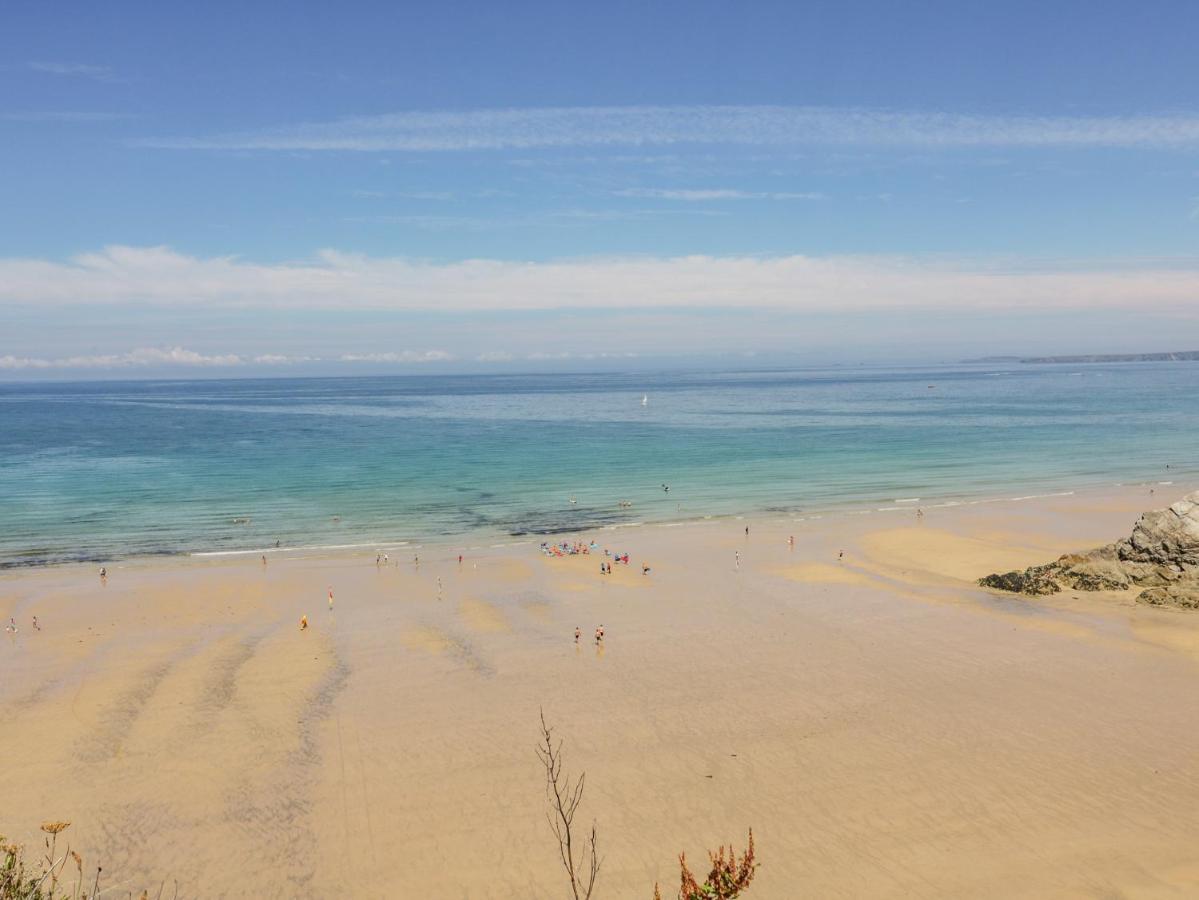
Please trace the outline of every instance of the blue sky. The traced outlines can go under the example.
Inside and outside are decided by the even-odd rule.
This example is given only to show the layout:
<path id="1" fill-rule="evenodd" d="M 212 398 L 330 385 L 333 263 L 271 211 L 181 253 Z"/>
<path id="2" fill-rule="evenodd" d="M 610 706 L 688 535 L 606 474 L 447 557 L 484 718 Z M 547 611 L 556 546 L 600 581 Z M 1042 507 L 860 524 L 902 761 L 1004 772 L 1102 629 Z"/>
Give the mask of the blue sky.
<path id="1" fill-rule="evenodd" d="M 1191 3 L 909 3 L 305 4 L 9 3 L 0 10 L 0 260 L 0 377 L 166 371 L 255 373 L 500 366 L 758 353 L 820 360 L 854 356 L 1188 349 L 1199 344 L 1199 70 L 1192 38 L 1199 32 L 1199 5 Z"/>

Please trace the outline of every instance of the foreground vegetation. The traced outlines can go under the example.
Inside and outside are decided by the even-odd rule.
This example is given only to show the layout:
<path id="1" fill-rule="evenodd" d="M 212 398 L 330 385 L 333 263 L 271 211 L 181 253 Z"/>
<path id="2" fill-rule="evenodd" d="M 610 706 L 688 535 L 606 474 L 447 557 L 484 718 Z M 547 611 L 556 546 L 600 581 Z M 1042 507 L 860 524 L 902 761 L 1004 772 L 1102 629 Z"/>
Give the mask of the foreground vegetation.
<path id="1" fill-rule="evenodd" d="M 573 780 L 565 771 L 561 740 L 555 740 L 542 711 L 540 723 L 541 738 L 536 750 L 546 776 L 547 820 L 558 844 L 559 857 L 565 871 L 573 900 L 591 900 L 602 862 L 598 853 L 597 830 L 594 820 L 584 839 L 580 841 L 574 822 L 583 798 L 585 773 Z M 759 865 L 756 861 L 753 834 L 750 828 L 746 852 L 738 856 L 732 844 L 709 853 L 711 868 L 703 883 L 699 882 L 689 867 L 684 853 L 679 854 L 680 882 L 677 900 L 732 900 L 741 896 L 751 883 Z M 659 884 L 654 884 L 654 900 L 662 900 Z"/>
<path id="2" fill-rule="evenodd" d="M 0 835 L 0 900 L 96 900 L 100 897 L 102 866 L 85 871 L 83 858 L 67 844 L 60 855 L 58 849 L 59 836 L 70 827 L 70 822 L 54 821 L 40 825 L 45 834 L 43 852 L 35 858 L 21 845 L 9 843 Z M 568 879 L 571 900 L 591 900 L 602 865 L 594 821 L 581 841 L 574 825 L 584 794 L 585 772 L 574 780 L 565 772 L 561 740 L 556 741 L 542 713 L 541 740 L 536 750 L 546 775 L 547 820 L 557 842 L 559 857 Z M 702 884 L 689 867 L 684 853 L 679 855 L 680 885 L 676 900 L 735 900 L 749 887 L 758 867 L 751 828 L 746 851 L 739 856 L 731 844 L 709 853 L 710 870 Z M 659 884 L 655 884 L 653 900 L 662 900 Z M 149 900 L 149 894 L 144 890 L 137 900 Z M 163 900 L 161 886 L 155 900 Z"/>
<path id="3" fill-rule="evenodd" d="M 90 866 L 85 870 L 83 857 L 67 844 L 60 856 L 57 846 L 60 834 L 70 827 L 70 822 L 52 821 L 41 824 L 41 831 L 45 833 L 42 852 L 34 858 L 24 846 L 9 842 L 0 834 L 0 900 L 95 900 L 103 893 L 112 893 L 112 888 L 101 890 L 102 866 L 96 865 L 93 875 Z M 136 900 L 150 900 L 149 892 L 143 890 Z M 163 900 L 164 882 L 153 900 Z M 179 887 L 176 883 L 172 899 L 177 896 Z"/>
<path id="4" fill-rule="evenodd" d="M 101 867 L 97 866 L 89 891 L 85 885 L 83 857 L 67 845 L 60 857 L 57 846 L 59 835 L 69 827 L 69 822 L 56 821 L 43 823 L 40 829 L 45 833 L 43 854 L 34 860 L 28 856 L 23 846 L 10 843 L 0 835 L 0 900 L 86 900 L 99 896 Z"/>

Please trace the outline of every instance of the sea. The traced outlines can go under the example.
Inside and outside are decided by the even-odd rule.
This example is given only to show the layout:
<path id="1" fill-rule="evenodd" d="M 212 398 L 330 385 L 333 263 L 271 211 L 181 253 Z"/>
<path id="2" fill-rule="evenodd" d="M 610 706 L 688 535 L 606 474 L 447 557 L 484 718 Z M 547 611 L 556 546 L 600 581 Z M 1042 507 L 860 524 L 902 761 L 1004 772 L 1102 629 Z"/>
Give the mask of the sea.
<path id="1" fill-rule="evenodd" d="M 434 542 L 529 540 L 593 529 L 759 513 L 802 518 L 852 510 L 875 512 L 1061 493 L 1114 484 L 1192 482 L 1199 473 L 1199 363 L 1024 364 L 1013 362 L 914 367 L 860 365 L 751 371 L 717 371 L 132 381 L 0 384 L 0 568 L 157 555 L 242 553 L 279 548 L 365 548 Z"/>

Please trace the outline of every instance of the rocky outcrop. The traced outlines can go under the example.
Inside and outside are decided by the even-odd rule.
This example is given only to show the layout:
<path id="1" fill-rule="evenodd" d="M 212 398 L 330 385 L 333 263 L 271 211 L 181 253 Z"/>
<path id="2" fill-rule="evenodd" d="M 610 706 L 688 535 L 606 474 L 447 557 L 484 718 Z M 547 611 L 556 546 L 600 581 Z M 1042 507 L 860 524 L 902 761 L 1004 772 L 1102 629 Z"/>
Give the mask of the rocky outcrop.
<path id="1" fill-rule="evenodd" d="M 1199 492 L 1195 492 L 1164 509 L 1145 513 L 1136 524 L 1130 537 L 1116 545 L 1116 552 L 1121 560 L 1170 567 L 1199 567 Z"/>
<path id="2" fill-rule="evenodd" d="M 1084 554 L 1067 554 L 1053 562 L 1023 570 L 985 576 L 978 583 L 984 587 L 1035 596 L 1055 593 L 1065 588 L 1083 591 L 1127 590 L 1138 586 L 1143 589 L 1136 599 L 1142 603 L 1191 609 L 1199 609 L 1199 492 L 1195 492 L 1164 509 L 1151 511 L 1142 515 L 1128 538 Z"/>
<path id="3" fill-rule="evenodd" d="M 980 579 L 979 584 L 990 588 L 1035 596 L 1045 595 L 1059 592 L 1062 588 L 1054 579 L 1055 563 L 1043 566 L 1033 567 L 1021 572 L 1016 571 L 1000 574 L 993 574 Z"/>

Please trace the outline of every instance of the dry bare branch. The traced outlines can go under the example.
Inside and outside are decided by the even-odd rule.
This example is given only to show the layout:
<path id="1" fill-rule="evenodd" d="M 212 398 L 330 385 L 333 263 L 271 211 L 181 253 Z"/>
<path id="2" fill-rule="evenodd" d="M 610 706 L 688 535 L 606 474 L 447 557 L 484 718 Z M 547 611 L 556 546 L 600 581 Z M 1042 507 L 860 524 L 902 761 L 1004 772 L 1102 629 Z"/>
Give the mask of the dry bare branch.
<path id="1" fill-rule="evenodd" d="M 537 754 L 544 768 L 546 777 L 547 820 L 558 843 L 559 857 L 568 876 L 573 900 L 590 900 L 602 861 L 598 855 L 596 825 L 592 823 L 589 835 L 581 847 L 576 845 L 574 821 L 584 794 L 585 772 L 573 781 L 563 768 L 562 740 L 555 741 L 551 727 L 547 725 L 543 709 L 540 714 L 541 739 L 537 748 Z"/>

